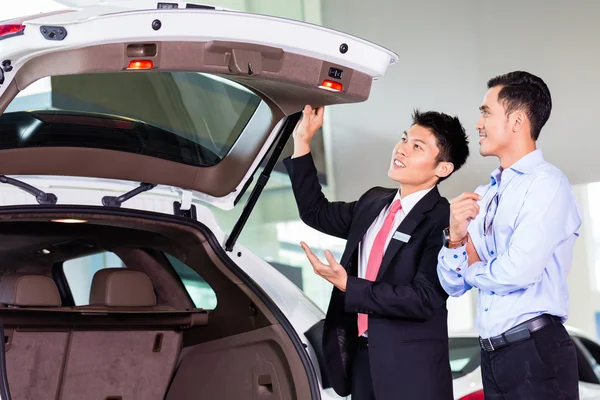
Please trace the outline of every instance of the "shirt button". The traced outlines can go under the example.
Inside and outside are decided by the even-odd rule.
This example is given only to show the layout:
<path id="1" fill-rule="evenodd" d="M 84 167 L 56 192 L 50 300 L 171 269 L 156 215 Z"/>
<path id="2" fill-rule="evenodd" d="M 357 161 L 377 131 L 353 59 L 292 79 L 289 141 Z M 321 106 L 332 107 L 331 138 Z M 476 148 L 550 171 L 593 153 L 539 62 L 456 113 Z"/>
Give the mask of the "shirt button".
<path id="1" fill-rule="evenodd" d="M 467 253 L 465 252 L 463 252 L 463 255 L 467 255 Z"/>
<path id="2" fill-rule="evenodd" d="M 488 310 L 488 308 L 485 308 L 486 313 Z"/>
<path id="3" fill-rule="evenodd" d="M 458 258 L 458 255 L 455 254 L 454 257 L 455 259 Z"/>
<path id="4" fill-rule="evenodd" d="M 490 255 L 494 255 L 494 251 L 490 251 Z"/>
<path id="5" fill-rule="evenodd" d="M 493 291 L 490 293 L 493 295 L 495 295 L 495 292 Z"/>

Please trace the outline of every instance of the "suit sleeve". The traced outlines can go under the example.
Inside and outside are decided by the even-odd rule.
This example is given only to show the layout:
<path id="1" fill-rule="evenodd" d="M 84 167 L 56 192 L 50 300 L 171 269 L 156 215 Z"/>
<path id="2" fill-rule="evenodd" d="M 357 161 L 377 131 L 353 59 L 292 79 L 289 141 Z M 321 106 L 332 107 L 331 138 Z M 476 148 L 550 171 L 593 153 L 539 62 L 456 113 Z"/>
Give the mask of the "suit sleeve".
<path id="1" fill-rule="evenodd" d="M 356 202 L 330 202 L 322 192 L 322 188 L 318 180 L 317 172 L 311 153 L 307 155 L 292 159 L 288 158 L 284 160 L 284 164 L 291 179 L 292 187 L 296 202 L 298 207 L 301 220 L 309 226 L 326 234 L 338 237 L 343 239 L 347 239 Z"/>
<path id="2" fill-rule="evenodd" d="M 439 282 L 437 275 L 437 257 L 442 245 L 442 233 L 447 223 L 448 217 L 439 221 L 429 234 L 419 262 L 417 272 L 411 284 L 405 285 L 396 285 L 379 281 L 374 282 L 356 277 L 348 276 L 345 299 L 345 312 L 358 312 L 383 316 L 410 319 L 420 321 L 425 321 L 432 317 L 434 310 L 443 306 L 447 297 Z"/>

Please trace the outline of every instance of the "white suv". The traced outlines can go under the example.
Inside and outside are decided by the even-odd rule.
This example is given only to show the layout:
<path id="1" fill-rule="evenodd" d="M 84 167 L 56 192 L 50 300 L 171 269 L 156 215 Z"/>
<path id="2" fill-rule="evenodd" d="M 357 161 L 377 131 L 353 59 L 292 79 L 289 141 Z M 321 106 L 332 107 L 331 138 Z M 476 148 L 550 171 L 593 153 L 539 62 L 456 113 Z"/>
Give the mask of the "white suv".
<path id="1" fill-rule="evenodd" d="M 0 183 L 0 330 L 4 330 L 4 351 L 0 347 L 0 394 L 3 399 L 229 399 L 338 399 L 319 367 L 322 312 L 295 285 L 236 241 L 306 103 L 316 106 L 366 101 L 373 83 L 398 59 L 393 52 L 358 38 L 306 23 L 176 2 L 131 1 L 63 11 L 0 22 Z M 257 182 L 233 231 L 223 232 L 206 204 L 229 210 L 236 205 L 254 177 Z M 108 263 L 83 269 L 82 262 L 100 254 Z M 211 293 L 204 302 L 198 293 Z"/>

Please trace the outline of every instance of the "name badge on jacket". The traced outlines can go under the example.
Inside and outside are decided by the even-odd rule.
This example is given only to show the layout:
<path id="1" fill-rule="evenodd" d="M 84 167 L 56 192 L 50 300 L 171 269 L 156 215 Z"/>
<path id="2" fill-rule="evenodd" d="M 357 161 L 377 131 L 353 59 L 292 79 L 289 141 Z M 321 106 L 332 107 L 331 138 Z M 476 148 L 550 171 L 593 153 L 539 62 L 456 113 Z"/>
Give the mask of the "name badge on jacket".
<path id="1" fill-rule="evenodd" d="M 401 232 L 395 232 L 393 236 L 393 239 L 403 241 L 401 242 L 407 243 L 410 239 L 411 236 Z"/>

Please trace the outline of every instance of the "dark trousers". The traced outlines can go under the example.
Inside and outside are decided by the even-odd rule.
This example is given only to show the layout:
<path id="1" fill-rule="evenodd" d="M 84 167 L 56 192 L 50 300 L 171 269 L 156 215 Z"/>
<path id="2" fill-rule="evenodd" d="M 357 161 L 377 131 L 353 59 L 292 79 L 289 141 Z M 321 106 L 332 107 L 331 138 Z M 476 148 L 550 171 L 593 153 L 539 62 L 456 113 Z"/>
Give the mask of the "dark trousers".
<path id="1" fill-rule="evenodd" d="M 368 347 L 361 343 L 358 348 L 353 365 L 352 382 L 352 392 L 351 396 L 352 400 L 375 400 L 370 369 L 369 354 Z"/>
<path id="2" fill-rule="evenodd" d="M 578 388 L 578 370 L 575 346 L 563 325 L 555 320 L 552 324 L 532 333 L 529 339 L 508 346 L 491 352 L 481 351 L 481 364 L 483 383 L 486 400 L 574 400 L 579 399 Z"/>

